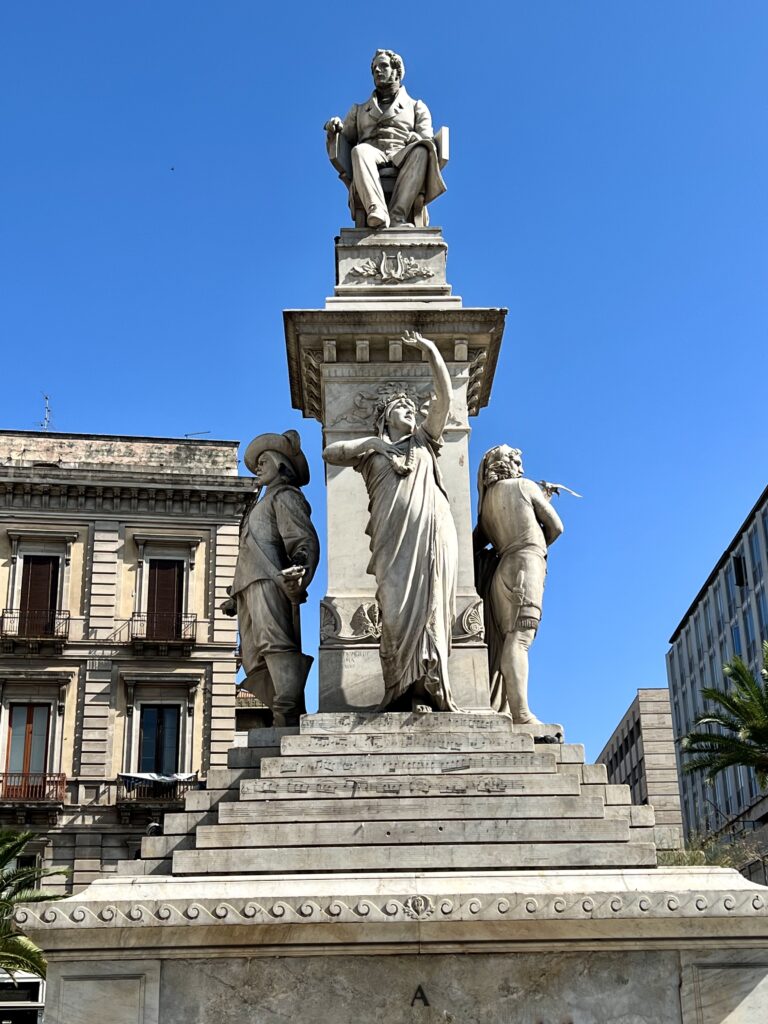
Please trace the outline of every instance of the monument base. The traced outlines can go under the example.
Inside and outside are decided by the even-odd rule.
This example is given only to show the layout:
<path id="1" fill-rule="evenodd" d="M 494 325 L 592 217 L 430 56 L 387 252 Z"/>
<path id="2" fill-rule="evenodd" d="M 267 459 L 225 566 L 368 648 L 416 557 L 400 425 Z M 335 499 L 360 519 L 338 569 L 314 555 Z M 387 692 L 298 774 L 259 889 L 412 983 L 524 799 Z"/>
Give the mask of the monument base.
<path id="1" fill-rule="evenodd" d="M 766 947 L 764 890 L 727 869 L 679 868 L 609 872 L 588 871 L 295 876 L 105 880 L 93 884 L 86 893 L 42 910 L 37 920 L 25 925 L 50 954 L 46 1024 L 102 1024 L 107 1006 L 110 1024 L 342 1024 L 427 1021 L 504 1024 L 756 1024 L 768 1015 L 768 951 Z"/>
<path id="2" fill-rule="evenodd" d="M 331 1024 L 430 1022 L 513 1024 L 753 1024 L 768 1019 L 768 890 L 725 868 L 656 868 L 653 808 L 630 805 L 627 787 L 608 785 L 603 765 L 586 765 L 581 745 L 541 741 L 563 736 L 560 727 L 516 727 L 504 715 L 360 713 L 304 715 L 299 730 L 251 730 L 247 746 L 230 750 L 230 767 L 209 773 L 208 789 L 189 793 L 183 813 L 165 815 L 163 835 L 143 839 L 141 860 L 121 864 L 118 875 L 97 880 L 86 891 L 57 903 L 21 905 L 15 912 L 16 923 L 45 950 L 49 960 L 48 1024 Z"/>
<path id="3" fill-rule="evenodd" d="M 320 712 L 375 711 L 384 699 L 384 685 L 378 646 L 368 645 L 321 648 L 319 652 L 319 708 Z M 465 710 L 477 712 L 490 712 L 487 660 L 487 647 L 479 644 L 474 646 L 453 647 L 449 660 L 449 673 L 453 698 L 458 706 Z"/>

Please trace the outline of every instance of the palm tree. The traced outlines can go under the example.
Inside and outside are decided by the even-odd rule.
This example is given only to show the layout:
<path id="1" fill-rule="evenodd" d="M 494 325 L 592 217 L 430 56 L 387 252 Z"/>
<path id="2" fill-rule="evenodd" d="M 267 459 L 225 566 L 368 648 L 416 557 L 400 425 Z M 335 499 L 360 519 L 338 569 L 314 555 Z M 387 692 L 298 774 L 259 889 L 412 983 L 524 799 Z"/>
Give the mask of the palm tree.
<path id="1" fill-rule="evenodd" d="M 715 707 L 697 717 L 694 723 L 696 729 L 683 738 L 682 748 L 688 759 L 682 769 L 687 773 L 702 769 L 710 781 L 720 773 L 730 767 L 739 765 L 754 769 L 759 785 L 764 789 L 768 784 L 768 640 L 763 645 L 762 683 L 755 677 L 739 656 L 723 666 L 724 674 L 731 684 L 727 692 L 712 687 L 702 688 L 702 696 Z M 717 727 L 717 732 L 698 727 Z"/>
<path id="2" fill-rule="evenodd" d="M 19 832 L 12 829 L 0 828 L 0 968 L 13 979 L 14 972 L 24 971 L 44 979 L 46 971 L 46 961 L 42 952 L 33 941 L 18 932 L 11 918 L 15 907 L 18 903 L 35 903 L 63 898 L 62 894 L 47 892 L 36 887 L 43 877 L 67 874 L 65 869 L 44 869 L 36 866 L 19 868 L 15 863 L 31 839 L 35 838 L 35 832 Z"/>

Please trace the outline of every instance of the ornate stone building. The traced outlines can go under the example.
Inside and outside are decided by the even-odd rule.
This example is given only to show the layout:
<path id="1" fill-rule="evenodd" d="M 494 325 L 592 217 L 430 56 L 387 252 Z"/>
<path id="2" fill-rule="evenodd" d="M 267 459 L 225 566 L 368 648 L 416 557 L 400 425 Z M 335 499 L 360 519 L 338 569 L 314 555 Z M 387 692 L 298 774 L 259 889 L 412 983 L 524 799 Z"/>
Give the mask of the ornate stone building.
<path id="1" fill-rule="evenodd" d="M 181 809 L 185 792 L 203 783 L 210 767 L 224 766 L 234 733 L 237 624 L 218 609 L 231 582 L 237 553 L 239 520 L 253 483 L 238 476 L 237 442 L 10 431 L 0 432 L 0 592 L 4 598 L 0 623 L 0 824 L 22 826 L 41 834 L 36 853 L 45 865 L 71 868 L 72 877 L 57 884 L 79 890 L 102 871 L 115 871 L 117 860 L 135 856 L 148 826 L 167 811 Z"/>

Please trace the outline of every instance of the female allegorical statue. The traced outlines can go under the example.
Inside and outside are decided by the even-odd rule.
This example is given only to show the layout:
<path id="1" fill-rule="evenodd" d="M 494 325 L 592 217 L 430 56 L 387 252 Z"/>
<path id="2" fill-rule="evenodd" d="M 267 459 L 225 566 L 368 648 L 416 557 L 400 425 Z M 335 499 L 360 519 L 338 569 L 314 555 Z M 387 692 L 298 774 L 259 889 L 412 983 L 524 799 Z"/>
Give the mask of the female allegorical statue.
<path id="1" fill-rule="evenodd" d="M 455 527 L 437 463 L 451 402 L 451 383 L 448 370 L 434 342 L 407 331 L 402 342 L 426 353 L 432 371 L 435 393 L 422 426 L 416 426 L 416 404 L 404 393 L 391 394 L 377 407 L 376 436 L 330 444 L 322 454 L 329 464 L 354 467 L 364 478 L 369 498 L 368 532 L 372 556 L 367 570 L 376 577 L 382 628 L 380 655 L 386 692 L 380 708 L 401 706 L 409 698 L 413 711 L 458 711 L 451 694 L 447 667 L 455 609 L 458 545 Z"/>

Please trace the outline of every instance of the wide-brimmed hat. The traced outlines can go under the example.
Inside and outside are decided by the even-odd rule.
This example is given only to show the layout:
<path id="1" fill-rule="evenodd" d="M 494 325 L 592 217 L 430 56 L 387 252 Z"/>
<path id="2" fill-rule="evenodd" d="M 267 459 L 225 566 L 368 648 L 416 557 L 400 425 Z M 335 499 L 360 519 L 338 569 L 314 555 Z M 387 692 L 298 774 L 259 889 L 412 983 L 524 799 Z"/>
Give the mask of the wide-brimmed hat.
<path id="1" fill-rule="evenodd" d="M 299 433 L 294 430 L 288 430 L 282 434 L 272 433 L 265 433 L 257 436 L 248 445 L 244 455 L 244 463 L 249 470 L 255 474 L 258 460 L 265 451 L 273 451 L 284 457 L 291 465 L 295 472 L 297 486 L 303 486 L 310 481 L 310 473 L 306 458 L 301 450 L 301 442 Z"/>

